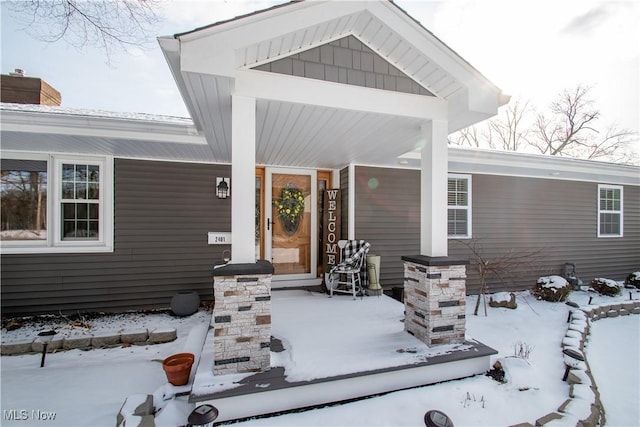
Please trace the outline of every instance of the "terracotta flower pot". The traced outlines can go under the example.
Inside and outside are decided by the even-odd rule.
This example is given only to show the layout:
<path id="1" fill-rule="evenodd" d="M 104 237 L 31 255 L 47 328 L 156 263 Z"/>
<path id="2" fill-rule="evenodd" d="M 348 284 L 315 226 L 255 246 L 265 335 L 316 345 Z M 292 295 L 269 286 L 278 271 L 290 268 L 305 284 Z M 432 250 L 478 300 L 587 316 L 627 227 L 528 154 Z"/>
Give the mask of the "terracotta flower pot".
<path id="1" fill-rule="evenodd" d="M 191 368 L 194 362 L 195 357 L 194 354 L 188 353 L 181 353 L 170 356 L 164 360 L 162 365 L 168 380 L 173 386 L 179 386 L 187 384 L 189 379 Z"/>

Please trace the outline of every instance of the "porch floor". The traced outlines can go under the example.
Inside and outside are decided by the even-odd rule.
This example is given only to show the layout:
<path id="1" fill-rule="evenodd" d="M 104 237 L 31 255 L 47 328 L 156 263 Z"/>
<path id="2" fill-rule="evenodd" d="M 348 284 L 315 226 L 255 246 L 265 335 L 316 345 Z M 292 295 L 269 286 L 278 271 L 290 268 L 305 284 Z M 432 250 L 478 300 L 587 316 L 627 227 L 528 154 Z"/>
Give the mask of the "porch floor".
<path id="1" fill-rule="evenodd" d="M 189 398 L 190 402 L 209 402 L 220 410 L 218 422 L 332 403 L 480 374 L 490 369 L 490 356 L 498 352 L 476 341 L 469 340 L 462 344 L 430 347 L 404 331 L 404 305 L 386 295 L 354 299 L 349 295 L 335 295 L 330 299 L 327 294 L 302 290 L 273 290 L 272 295 L 272 326 L 271 369 L 260 373 L 213 375 L 213 327 L 207 334 Z"/>

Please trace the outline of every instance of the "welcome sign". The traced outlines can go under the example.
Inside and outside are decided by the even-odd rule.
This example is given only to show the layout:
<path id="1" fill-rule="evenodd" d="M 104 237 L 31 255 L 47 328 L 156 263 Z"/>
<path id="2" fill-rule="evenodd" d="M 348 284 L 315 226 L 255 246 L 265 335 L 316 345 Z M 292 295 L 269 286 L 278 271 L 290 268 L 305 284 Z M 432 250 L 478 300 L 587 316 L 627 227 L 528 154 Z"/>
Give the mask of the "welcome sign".
<path id="1" fill-rule="evenodd" d="M 324 192 L 323 199 L 323 238 L 322 242 L 323 252 L 323 265 L 326 272 L 328 264 L 334 265 L 340 262 L 339 248 L 337 244 L 340 239 L 341 229 L 341 190 L 337 189 L 329 189 Z"/>

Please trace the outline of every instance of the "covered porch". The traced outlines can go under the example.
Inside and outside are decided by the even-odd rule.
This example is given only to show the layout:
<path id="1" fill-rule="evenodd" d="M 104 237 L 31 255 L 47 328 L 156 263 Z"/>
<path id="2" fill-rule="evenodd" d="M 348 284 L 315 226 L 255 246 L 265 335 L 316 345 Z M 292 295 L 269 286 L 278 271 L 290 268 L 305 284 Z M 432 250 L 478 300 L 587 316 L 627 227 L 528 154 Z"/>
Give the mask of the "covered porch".
<path id="1" fill-rule="evenodd" d="M 278 391 L 274 384 L 296 384 L 302 397 L 308 389 L 309 400 L 293 404 L 298 407 L 358 397 L 364 392 L 352 390 L 341 397 L 318 389 L 335 390 L 335 382 L 367 376 L 367 393 L 377 393 L 484 372 L 488 365 L 488 356 L 443 360 L 447 363 L 472 365 L 445 370 L 433 364 L 436 353 L 451 350 L 454 354 L 478 356 L 478 351 L 461 347 L 430 350 L 410 333 L 431 344 L 434 335 L 440 344 L 464 341 L 464 304 L 464 262 L 448 259 L 447 220 L 448 134 L 496 114 L 509 99 L 474 68 L 393 2 L 295 1 L 158 40 L 195 124 L 206 140 L 215 162 L 231 163 L 231 230 L 214 230 L 229 235 L 231 262 L 214 272 L 216 335 L 205 346 L 207 375 L 264 371 L 254 379 L 261 393 Z M 321 169 L 333 172 L 332 188 L 342 189 L 342 239 L 368 240 L 355 226 L 356 207 L 354 165 L 407 168 L 406 152 L 420 153 L 420 245 L 417 265 L 408 266 L 411 288 L 420 287 L 406 307 L 410 328 L 400 321 L 362 314 L 354 319 L 352 309 L 373 306 L 377 300 L 351 301 L 345 317 L 336 315 L 336 300 L 315 318 L 319 305 L 290 319 L 291 326 L 308 324 L 301 335 L 317 337 L 320 331 L 328 332 L 325 349 L 343 348 L 345 355 L 325 354 L 313 365 L 314 377 L 297 376 L 282 360 L 305 360 L 322 353 L 315 345 L 300 358 L 301 347 L 289 338 L 300 330 L 277 331 L 277 316 L 290 316 L 297 308 L 271 299 L 272 283 L 285 276 L 293 282 L 316 278 L 319 243 L 316 174 Z M 279 251 L 286 260 L 277 260 L 275 231 L 280 217 L 274 206 L 287 187 L 303 201 L 299 218 L 308 231 L 301 245 L 299 231 L 281 236 L 297 245 Z M 358 338 L 336 343 L 346 331 L 389 331 L 389 325 L 370 328 L 371 321 L 389 323 L 398 329 L 363 343 Z M 265 166 L 266 191 L 263 203 L 256 203 L 256 166 Z M 277 265 L 304 258 L 305 270 L 286 275 Z M 256 226 L 265 237 L 264 261 L 256 249 Z M 371 364 L 370 348 L 379 348 L 374 354 L 385 354 L 382 365 Z M 395 372 L 401 365 L 421 370 L 404 377 Z M 196 389 L 195 396 L 212 397 L 221 391 Z M 309 187 L 293 182 L 302 175 Z M 270 351 L 281 342 L 283 352 Z M 343 372 L 334 370 L 341 365 L 350 366 Z M 441 302 L 426 295 L 445 296 Z M 280 187 L 275 185 L 279 175 L 284 177 Z M 242 399 L 229 397 L 232 406 Z"/>
<path id="2" fill-rule="evenodd" d="M 447 134 L 494 115 L 509 98 L 467 62 L 394 3 L 387 1 L 350 2 L 336 1 L 289 2 L 288 3 L 189 31 L 158 39 L 196 128 L 205 136 L 213 157 L 220 162 L 231 163 L 232 221 L 230 230 L 231 263 L 253 263 L 257 257 L 254 241 L 256 166 L 334 171 L 334 188 L 347 188 L 343 238 L 356 239 L 353 221 L 356 210 L 352 183 L 339 182 L 339 172 L 356 164 L 389 167 L 407 166 L 406 152 L 418 152 L 421 159 L 421 225 L 420 254 L 435 257 L 447 256 Z M 268 232 L 273 221 L 268 203 L 260 214 Z"/>

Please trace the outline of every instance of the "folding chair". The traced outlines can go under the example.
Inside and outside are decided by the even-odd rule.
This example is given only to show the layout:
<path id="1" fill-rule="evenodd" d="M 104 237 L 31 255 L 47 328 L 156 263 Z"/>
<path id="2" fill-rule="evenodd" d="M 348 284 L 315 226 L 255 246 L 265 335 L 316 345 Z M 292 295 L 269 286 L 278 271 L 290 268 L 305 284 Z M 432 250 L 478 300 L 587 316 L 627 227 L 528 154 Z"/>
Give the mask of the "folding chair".
<path id="1" fill-rule="evenodd" d="M 370 247 L 370 243 L 363 241 L 346 241 L 346 244 L 342 251 L 345 255 L 342 262 L 333 267 L 329 272 L 329 279 L 330 297 L 332 297 L 334 292 L 343 293 L 352 293 L 355 300 L 356 294 L 364 292 L 364 288 L 361 273 L 368 252 Z M 358 247 L 357 251 L 350 256 L 346 256 L 354 247 Z"/>

